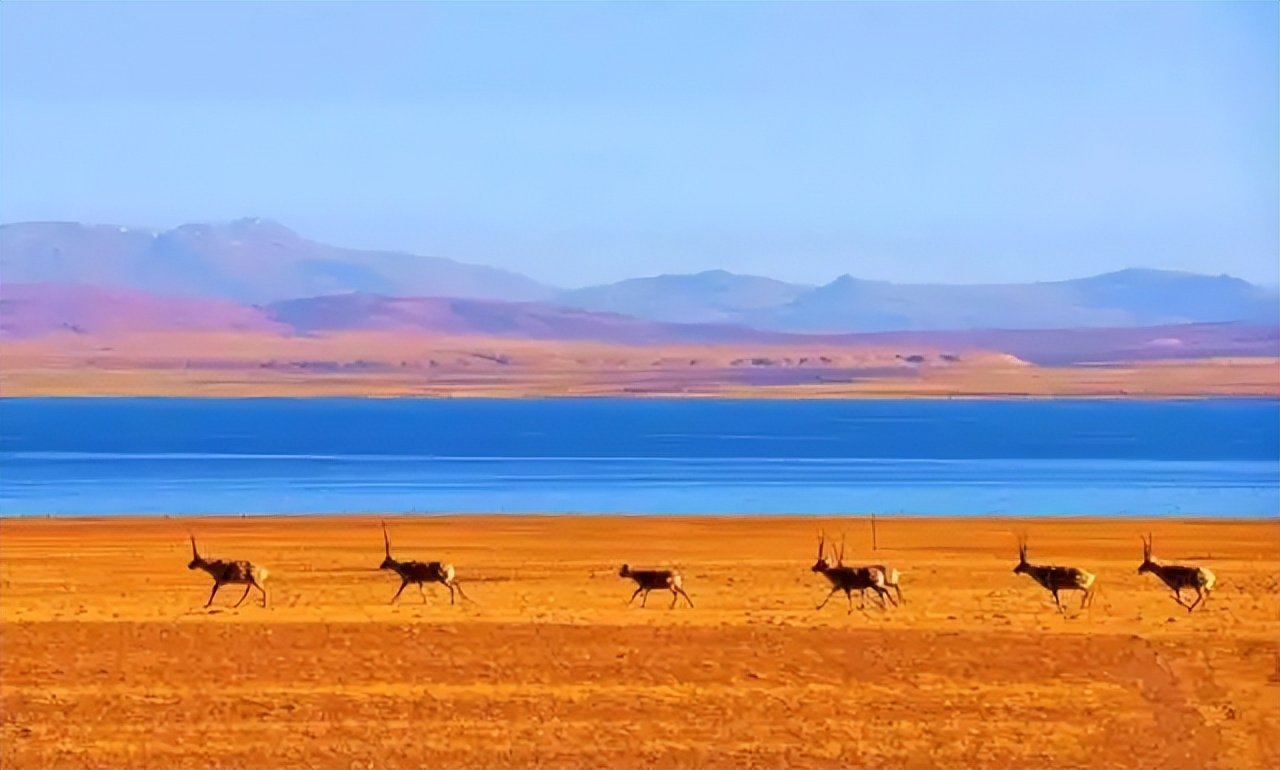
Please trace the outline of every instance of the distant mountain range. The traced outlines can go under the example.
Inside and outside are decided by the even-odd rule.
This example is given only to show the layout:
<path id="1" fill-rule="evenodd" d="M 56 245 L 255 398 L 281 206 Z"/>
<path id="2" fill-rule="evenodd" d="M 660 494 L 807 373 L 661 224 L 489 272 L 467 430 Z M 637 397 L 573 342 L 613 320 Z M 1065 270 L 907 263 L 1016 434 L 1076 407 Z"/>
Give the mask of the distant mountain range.
<path id="1" fill-rule="evenodd" d="M 244 219 L 221 225 L 192 224 L 161 232 L 118 226 L 90 226 L 74 223 L 21 223 L 0 226 L 0 279 L 24 283 L 74 283 L 131 288 L 162 295 L 214 297 L 255 304 L 319 295 L 359 292 L 415 296 L 444 296 L 512 300 L 544 300 L 554 297 L 557 291 L 516 273 L 439 258 L 399 253 L 337 248 L 312 241 L 273 221 L 257 219 Z"/>
<path id="2" fill-rule="evenodd" d="M 901 350 L 905 365 L 924 350 L 939 355 L 972 351 L 998 351 L 1037 365 L 1064 365 L 1162 359 L 1280 356 L 1280 326 L 1232 323 L 1200 324 L 1118 329 L 910 331 L 824 335 L 775 332 L 725 324 L 677 324 L 535 303 L 449 298 L 407 298 L 360 294 L 332 295 L 251 306 L 217 298 L 162 297 L 131 289 L 102 288 L 70 284 L 5 284 L 0 292 L 0 340 L 29 340 L 60 335 L 77 335 L 106 344 L 119 335 L 214 332 L 242 335 L 247 344 L 252 337 L 303 337 L 373 331 L 411 340 L 421 336 L 560 341 L 587 341 L 618 345 L 684 345 L 805 349 L 868 348 Z M 239 343 L 223 340 L 229 356 Z"/>
<path id="3" fill-rule="evenodd" d="M 246 219 L 219 225 L 193 224 L 162 232 L 115 226 L 91 226 L 74 223 L 20 223 L 0 226 L 0 278 L 7 284 L 74 284 L 164 296 L 222 300 L 245 305 L 272 306 L 260 317 L 297 328 L 313 328 L 316 318 L 358 318 L 362 326 L 451 318 L 460 329 L 513 324 L 522 333 L 564 334 L 591 324 L 635 340 L 686 334 L 732 337 L 748 333 L 739 326 L 767 332 L 835 333 L 934 330 L 1115 328 L 1220 323 L 1280 325 L 1280 293 L 1236 278 L 1139 269 L 1067 281 L 1000 285 L 911 285 L 862 280 L 846 275 L 817 288 L 721 271 L 633 279 L 602 286 L 563 291 L 510 271 L 411 254 L 338 248 L 311 241 L 270 220 Z M 678 332 L 661 324 L 701 325 Z M 324 301 L 309 299 L 327 295 L 349 295 Z M 496 303 L 523 303 L 517 310 Z M 183 323 L 201 323 L 194 315 Z"/>

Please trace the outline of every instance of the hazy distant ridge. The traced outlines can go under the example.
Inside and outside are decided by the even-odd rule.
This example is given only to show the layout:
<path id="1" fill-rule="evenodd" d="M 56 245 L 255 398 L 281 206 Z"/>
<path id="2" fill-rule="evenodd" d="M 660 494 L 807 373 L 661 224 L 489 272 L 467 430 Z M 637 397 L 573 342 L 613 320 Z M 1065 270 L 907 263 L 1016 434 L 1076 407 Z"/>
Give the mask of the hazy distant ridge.
<path id="1" fill-rule="evenodd" d="M 546 329 L 561 323 L 550 319 L 574 309 L 622 315 L 653 322 L 735 325 L 773 331 L 833 333 L 908 330 L 1118 328 L 1200 323 L 1280 324 L 1280 293 L 1235 278 L 1143 269 L 1133 269 L 1069 281 L 997 285 L 914 285 L 862 280 L 846 275 L 817 288 L 718 270 L 688 275 L 665 275 L 573 290 L 556 289 L 517 273 L 435 257 L 334 247 L 312 241 L 269 220 L 246 219 L 219 225 L 187 225 L 164 232 L 73 223 L 22 223 L 0 226 L 0 278 L 9 283 L 70 283 L 133 289 L 159 295 L 219 298 L 257 305 L 329 295 L 353 294 L 548 303 L 557 310 L 540 309 Z M 449 312 L 483 313 L 477 304 Z"/>
<path id="2" fill-rule="evenodd" d="M 1038 329 L 1093 327 L 1131 327 L 1189 323 L 1280 323 L 1280 295 L 1229 275 L 1215 277 L 1170 271 L 1131 269 L 1092 277 L 1058 282 L 994 285 L 909 285 L 860 280 L 846 275 L 826 285 L 804 293 L 787 305 L 749 314 L 738 321 L 760 327 L 810 331 L 865 331 L 1017 328 Z"/>
<path id="3" fill-rule="evenodd" d="M 36 339 L 68 334 L 105 343 L 118 335 L 203 332 L 233 333 L 247 340 L 376 331 L 409 340 L 437 337 L 592 342 L 620 345 L 766 346 L 801 351 L 812 348 L 864 348 L 900 350 L 904 363 L 921 351 L 1000 351 L 1032 363 L 1047 365 L 1162 359 L 1280 356 L 1280 329 L 1276 325 L 1196 324 L 1121 329 L 908 331 L 822 335 L 775 332 L 722 324 L 675 324 L 535 303 L 450 298 L 392 297 L 364 294 L 333 295 L 253 306 L 216 298 L 161 297 L 134 290 L 63 284 L 5 284 L 0 294 L 0 341 Z M 772 366 L 779 362 L 750 359 L 751 365 Z"/>
<path id="4" fill-rule="evenodd" d="M 6 281 L 30 283 L 80 283 L 129 287 L 159 294 L 216 297 L 257 304 L 316 295 L 361 292 L 389 294 L 470 297 L 511 300 L 539 300 L 553 297 L 555 290 L 517 273 L 440 258 L 399 253 L 338 248 L 311 241 L 272 220 L 245 219 L 219 225 L 192 224 L 160 232 L 113 226 L 88 226 L 76 223 L 20 223 L 0 226 L 0 274 Z"/>

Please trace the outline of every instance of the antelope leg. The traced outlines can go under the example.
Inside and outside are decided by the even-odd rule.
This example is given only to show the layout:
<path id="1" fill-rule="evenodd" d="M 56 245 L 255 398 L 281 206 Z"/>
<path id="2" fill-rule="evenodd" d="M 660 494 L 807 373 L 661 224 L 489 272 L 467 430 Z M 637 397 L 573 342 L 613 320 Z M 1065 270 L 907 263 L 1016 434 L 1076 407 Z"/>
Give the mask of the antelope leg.
<path id="1" fill-rule="evenodd" d="M 205 606 L 206 609 L 211 605 L 221 585 L 219 582 L 215 582 L 212 591 L 208 600 Z"/>
<path id="2" fill-rule="evenodd" d="M 640 595 L 644 588 L 637 588 L 635 592 L 632 595 L 626 605 L 629 606 L 633 603 L 635 598 Z"/>
<path id="3" fill-rule="evenodd" d="M 838 588 L 833 588 L 827 596 L 816 608 L 816 609 L 820 610 L 828 603 L 830 598 L 836 594 L 840 589 Z"/>
<path id="4" fill-rule="evenodd" d="M 671 603 L 668 609 L 674 609 L 678 600 L 679 596 L 678 592 L 673 588 L 672 591 L 673 598 Z"/>
<path id="5" fill-rule="evenodd" d="M 1056 606 L 1059 611 L 1065 613 L 1065 611 L 1061 604 L 1057 590 L 1051 591 Z"/>
<path id="6" fill-rule="evenodd" d="M 647 602 L 647 597 L 649 593 L 649 590 L 643 590 L 642 601 L 641 607 L 644 608 Z"/>
<path id="7" fill-rule="evenodd" d="M 259 583 L 255 581 L 251 581 L 251 586 L 257 587 L 260 592 L 261 590 L 263 597 L 263 607 L 266 608 L 268 604 L 268 596 L 267 591 L 264 586 Z"/>
<path id="8" fill-rule="evenodd" d="M 455 593 L 454 586 L 450 583 L 445 583 L 446 587 L 448 587 L 450 595 L 450 602 L 451 606 L 455 604 Z"/>
<path id="9" fill-rule="evenodd" d="M 679 589 L 680 596 L 683 596 L 688 603 L 692 609 L 694 605 L 691 599 L 688 595 L 683 589 Z"/>
<path id="10" fill-rule="evenodd" d="M 391 600 L 391 604 L 395 604 L 400 596 L 402 592 L 409 582 L 408 580 L 403 580 L 399 588 Z"/>
<path id="11" fill-rule="evenodd" d="M 466 595 L 460 584 L 450 583 L 451 590 L 456 588 L 458 594 L 465 600 L 470 601 L 474 604 L 474 601 L 470 599 L 470 597 Z"/>
<path id="12" fill-rule="evenodd" d="M 427 597 L 425 591 L 424 585 L 420 582 L 416 584 L 419 589 L 423 604 L 427 604 Z"/>
<path id="13" fill-rule="evenodd" d="M 241 597 L 232 608 L 238 608 L 242 603 L 248 595 L 252 587 L 252 583 L 247 584 L 244 592 Z"/>

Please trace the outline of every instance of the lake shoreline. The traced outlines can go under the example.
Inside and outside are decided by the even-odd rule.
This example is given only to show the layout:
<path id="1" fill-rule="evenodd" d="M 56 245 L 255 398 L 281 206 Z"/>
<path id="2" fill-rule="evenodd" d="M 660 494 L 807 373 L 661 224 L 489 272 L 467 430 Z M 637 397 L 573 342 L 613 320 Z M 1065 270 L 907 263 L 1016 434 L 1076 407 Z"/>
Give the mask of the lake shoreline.
<path id="1" fill-rule="evenodd" d="M 398 346 L 374 356 L 379 343 L 348 340 L 316 361 L 285 350 L 257 354 L 241 351 L 213 361 L 197 339 L 184 345 L 171 342 L 157 350 L 143 340 L 124 348 L 48 350 L 18 342 L 0 343 L 6 365 L 0 373 L 0 390 L 6 397 L 111 396 L 221 398 L 288 397 L 299 398 L 334 397 L 450 399 L 497 398 L 518 399 L 571 398 L 789 400 L 1041 399 L 1066 398 L 1145 399 L 1228 397 L 1280 398 L 1279 359 L 1273 356 L 1168 359 L 1043 366 L 1011 361 L 992 353 L 964 365 L 909 365 L 882 351 L 834 350 L 826 352 L 846 358 L 830 371 L 810 371 L 798 366 L 750 365 L 763 351 L 743 349 L 731 355 L 720 349 L 681 351 L 637 348 L 576 351 L 560 358 L 523 341 L 496 363 L 494 353 L 472 353 L 462 361 L 415 363 L 423 352 Z M 698 364 L 676 366 L 674 359 Z M 795 350 L 776 353 L 794 358 Z"/>
<path id="2" fill-rule="evenodd" d="M 98 523 L 176 521 L 188 522 L 241 520 L 259 522 L 374 522 L 391 518 L 418 521 L 460 521 L 470 526 L 491 521 L 531 520 L 536 521 L 642 521 L 654 523 L 696 521 L 750 521 L 762 524 L 805 521 L 860 523 L 870 528 L 871 513 L 798 513 L 794 514 L 714 513 L 576 513 L 549 511 L 517 512 L 444 512 L 370 511 L 358 513 L 301 512 L 297 513 L 154 513 L 88 514 L 0 513 L 0 521 L 43 521 L 88 524 Z M 874 515 L 877 523 L 908 521 L 915 523 L 941 523 L 964 522 L 972 524 L 1010 523 L 1113 524 L 1120 522 L 1137 524 L 1152 523 L 1199 525 L 1222 524 L 1254 524 L 1274 520 L 1276 514 L 1241 515 L 1237 514 L 1218 515 L 1208 514 L 1195 515 L 1140 512 L 1129 514 L 950 514 L 894 512 Z"/>
<path id="3" fill-rule="evenodd" d="M 1167 394 L 1130 394 L 1096 393 L 1046 394 L 1003 392 L 946 394 L 899 392 L 868 393 L 864 392 L 797 395 L 793 393 L 772 394 L 764 389 L 742 393 L 685 393 L 517 394 L 470 391 L 440 394 L 402 393 L 391 394 L 369 393 L 336 394 L 322 393 L 232 395 L 205 392 L 113 394 L 91 393 L 36 393 L 0 396 L 0 401 L 71 400 L 208 400 L 231 401 L 297 400 L 404 401 L 668 401 L 729 402 L 755 401 L 885 401 L 1070 402 L 1074 401 L 1105 402 L 1156 402 L 1245 401 L 1280 402 L 1280 393 L 1239 392 Z"/>

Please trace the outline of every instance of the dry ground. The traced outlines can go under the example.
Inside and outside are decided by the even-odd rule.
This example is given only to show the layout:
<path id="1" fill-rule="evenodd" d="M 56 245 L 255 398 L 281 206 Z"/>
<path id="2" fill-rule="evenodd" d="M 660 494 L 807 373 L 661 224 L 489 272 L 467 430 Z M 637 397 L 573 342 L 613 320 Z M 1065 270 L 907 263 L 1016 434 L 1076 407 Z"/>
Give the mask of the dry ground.
<path id="1" fill-rule="evenodd" d="M 1275 768 L 1280 766 L 1278 638 L 1280 634 L 1280 522 L 880 520 L 874 557 L 863 520 L 595 517 L 391 518 L 397 555 L 451 560 L 476 603 L 450 607 L 444 590 L 406 591 L 398 608 L 387 605 L 398 581 L 374 569 L 382 557 L 377 517 L 218 519 L 4 520 L 0 525 L 0 760 L 5 768 L 90 767 L 990 767 Z M 850 533 L 849 561 L 884 561 L 902 570 L 905 608 L 848 612 L 840 601 L 817 613 L 825 582 L 811 571 L 817 527 Z M 1014 575 L 1014 529 L 1029 533 L 1032 562 L 1071 563 L 1096 571 L 1102 590 L 1092 611 L 1061 617 L 1029 578 Z M 186 568 L 190 527 L 211 556 L 250 559 L 271 567 L 272 606 L 230 608 L 241 591 L 225 588 L 212 611 L 202 609 L 211 580 Z M 1154 531 L 1157 556 L 1211 565 L 1221 584 L 1205 610 L 1187 615 L 1153 576 L 1138 576 L 1139 532 Z M 697 608 L 668 611 L 666 598 L 654 593 L 646 609 L 623 607 L 632 589 L 615 574 L 621 562 L 679 566 Z"/>
<path id="2" fill-rule="evenodd" d="M 379 333 L 351 333 L 320 337 L 281 337 L 261 335 L 159 333 L 104 338 L 68 334 L 28 340 L 0 340 L 0 391 L 9 396 L 394 396 L 505 397 L 666 395 L 753 398 L 849 398 L 983 396 L 1167 397 L 1222 396 L 1275 396 L 1280 393 L 1280 361 L 1270 357 L 1150 361 L 1122 365 L 1035 367 L 995 351 L 965 351 L 960 364 L 936 365 L 936 352 L 921 348 L 746 345 L 682 345 L 632 346 L 597 343 L 449 337 Z M 899 360 L 902 351 L 931 354 L 934 364 L 916 367 Z"/>

